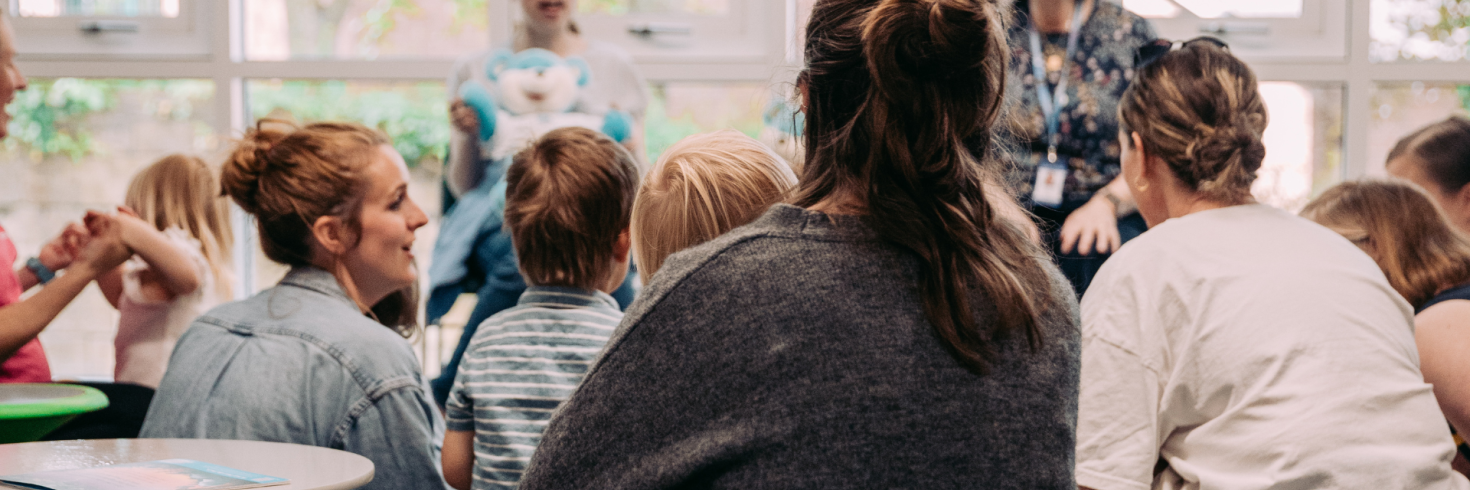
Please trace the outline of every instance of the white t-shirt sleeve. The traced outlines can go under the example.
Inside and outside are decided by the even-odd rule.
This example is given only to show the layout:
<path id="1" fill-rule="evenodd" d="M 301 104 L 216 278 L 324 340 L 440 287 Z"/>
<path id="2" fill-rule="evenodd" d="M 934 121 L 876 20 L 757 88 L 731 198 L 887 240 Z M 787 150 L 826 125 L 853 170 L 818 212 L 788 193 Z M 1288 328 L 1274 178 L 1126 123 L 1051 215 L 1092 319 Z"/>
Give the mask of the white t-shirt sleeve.
<path id="1" fill-rule="evenodd" d="M 1082 356 L 1077 434 L 1077 479 L 1079 486 L 1100 490 L 1129 489 L 1147 490 L 1151 487 L 1160 447 L 1159 410 L 1165 376 L 1160 373 L 1160 366 L 1139 350 L 1139 344 L 1133 341 L 1145 319 L 1138 316 L 1151 310 L 1139 308 L 1133 293 L 1115 281 L 1100 283 L 1095 280 L 1082 304 L 1083 331 Z"/>

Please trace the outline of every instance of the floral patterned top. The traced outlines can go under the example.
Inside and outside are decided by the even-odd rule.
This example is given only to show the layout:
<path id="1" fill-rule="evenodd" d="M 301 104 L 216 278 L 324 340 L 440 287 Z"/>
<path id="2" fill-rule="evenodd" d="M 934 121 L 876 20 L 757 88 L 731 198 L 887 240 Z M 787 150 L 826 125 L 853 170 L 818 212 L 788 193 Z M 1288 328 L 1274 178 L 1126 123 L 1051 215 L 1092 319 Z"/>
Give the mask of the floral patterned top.
<path id="1" fill-rule="evenodd" d="M 1120 172 L 1120 149 L 1117 142 L 1119 102 L 1133 75 L 1133 58 L 1138 47 L 1157 38 L 1153 27 L 1144 19 L 1109 1 L 1095 0 L 1095 8 L 1081 30 L 1075 55 L 1066 65 L 1068 72 L 1067 101 L 1060 114 L 1059 163 L 1065 163 L 1069 168 L 1060 211 L 1070 212 L 1088 201 L 1095 192 L 1110 183 Z M 1017 0 L 1009 38 L 1011 52 L 1012 131 L 1017 141 L 1009 159 L 1014 162 L 1006 178 L 1023 202 L 1030 204 L 1037 166 L 1045 159 L 1047 151 L 1045 121 L 1036 89 L 1029 35 L 1029 0 Z M 1054 90 L 1061 77 L 1061 59 L 1065 57 L 1068 33 L 1041 34 L 1042 51 L 1047 58 L 1047 81 Z"/>

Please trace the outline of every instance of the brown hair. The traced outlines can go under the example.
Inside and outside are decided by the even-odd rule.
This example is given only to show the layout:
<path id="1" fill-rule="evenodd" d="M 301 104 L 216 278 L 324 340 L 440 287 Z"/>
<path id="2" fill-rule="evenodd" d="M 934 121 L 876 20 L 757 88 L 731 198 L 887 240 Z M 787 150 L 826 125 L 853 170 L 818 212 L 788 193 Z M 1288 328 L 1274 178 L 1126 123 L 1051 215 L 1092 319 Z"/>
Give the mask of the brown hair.
<path id="1" fill-rule="evenodd" d="M 1389 161 L 1408 155 L 1415 156 L 1427 176 L 1439 187 L 1438 191 L 1454 194 L 1470 182 L 1470 119 L 1460 116 L 1453 116 L 1444 120 L 1424 127 L 1399 140 L 1388 156 Z"/>
<path id="2" fill-rule="evenodd" d="M 164 157 L 133 176 L 124 203 L 160 231 L 178 227 L 200 242 L 201 252 L 212 269 L 216 289 L 222 299 L 230 296 L 232 276 L 230 267 L 233 238 L 227 202 L 218 193 L 219 186 L 211 169 L 200 158 L 176 154 Z"/>
<path id="3" fill-rule="evenodd" d="M 255 217 L 262 247 L 268 258 L 285 265 L 304 266 L 311 264 L 312 224 L 324 216 L 339 216 L 350 230 L 359 231 L 358 218 L 366 189 L 363 171 L 373 161 L 380 146 L 391 143 L 383 133 L 355 123 L 321 122 L 299 127 L 284 121 L 262 119 L 237 145 L 222 169 L 221 182 L 224 193 L 245 211 Z M 406 337 L 410 337 L 416 325 L 417 285 L 391 295 L 370 308 L 378 320 Z"/>
<path id="4" fill-rule="evenodd" d="M 646 284 L 670 254 L 707 241 L 754 220 L 772 205 L 785 199 L 796 181 L 790 166 L 765 145 L 737 131 L 726 130 L 687 137 L 666 149 L 644 180 L 633 206 L 631 231 L 640 275 Z"/>
<path id="5" fill-rule="evenodd" d="M 1209 42 L 1190 42 L 1142 68 L 1122 97 L 1119 110 L 1124 134 L 1138 133 L 1147 154 L 1159 156 L 1183 183 L 1206 198 L 1223 203 L 1240 204 L 1251 200 L 1250 189 L 1265 156 L 1265 148 L 1261 139 L 1268 122 L 1267 112 L 1258 91 L 1256 77 L 1248 67 L 1225 48 Z"/>
<path id="6" fill-rule="evenodd" d="M 585 128 L 571 127 L 550 131 L 528 148 L 516 154 L 507 172 L 505 223 L 510 232 L 521 270 L 528 284 L 596 289 L 607 279 L 614 261 L 613 247 L 621 233 L 629 228 L 631 211 L 638 187 L 638 171 L 632 155 L 611 139 Z"/>
<path id="7" fill-rule="evenodd" d="M 1034 350 L 1041 347 L 1040 314 L 1050 293 L 1040 251 L 1018 229 L 1001 220 L 985 194 L 984 182 L 999 178 L 991 132 L 1002 110 L 1008 60 L 1006 16 L 994 0 L 823 0 L 815 5 L 807 28 L 806 67 L 799 81 L 807 87 L 806 162 L 795 204 L 810 207 L 836 194 L 860 199 L 866 221 L 885 240 L 920 258 L 920 290 L 925 314 L 953 356 L 974 372 L 986 373 L 999 354 L 995 342 L 1019 331 Z M 978 323 L 970 299 L 975 294 L 986 294 L 997 321 Z"/>
<path id="8" fill-rule="evenodd" d="M 1337 232 L 1365 249 L 1377 262 L 1392 286 L 1416 309 L 1443 289 L 1470 282 L 1470 239 L 1451 226 L 1443 212 L 1430 196 L 1413 184 L 1401 181 L 1364 181 L 1343 183 L 1328 190 L 1305 207 L 1301 215 Z"/>

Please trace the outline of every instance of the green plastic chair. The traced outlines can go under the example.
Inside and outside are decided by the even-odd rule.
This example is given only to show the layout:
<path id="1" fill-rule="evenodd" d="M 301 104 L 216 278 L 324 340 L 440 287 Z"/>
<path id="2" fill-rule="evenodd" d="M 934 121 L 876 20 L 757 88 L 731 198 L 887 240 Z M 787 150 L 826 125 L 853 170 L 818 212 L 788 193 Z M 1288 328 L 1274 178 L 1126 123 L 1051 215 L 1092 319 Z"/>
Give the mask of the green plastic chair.
<path id="1" fill-rule="evenodd" d="M 0 384 L 0 444 L 35 441 L 79 415 L 108 407 L 109 401 L 101 391 L 90 387 L 64 384 Z"/>

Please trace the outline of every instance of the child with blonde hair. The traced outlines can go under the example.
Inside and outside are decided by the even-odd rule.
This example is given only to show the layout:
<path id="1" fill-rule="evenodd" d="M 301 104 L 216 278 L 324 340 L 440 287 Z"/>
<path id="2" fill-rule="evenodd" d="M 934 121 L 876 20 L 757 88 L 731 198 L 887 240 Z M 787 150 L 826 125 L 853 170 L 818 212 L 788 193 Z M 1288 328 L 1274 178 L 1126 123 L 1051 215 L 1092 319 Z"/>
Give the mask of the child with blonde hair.
<path id="1" fill-rule="evenodd" d="M 757 218 L 772 205 L 785 199 L 797 180 L 789 164 L 764 144 L 733 129 L 689 136 L 667 149 L 646 176 L 634 203 L 631 231 L 640 277 L 646 284 L 669 255 L 712 239 Z"/>
<path id="2" fill-rule="evenodd" d="M 209 167 L 198 158 L 172 154 L 147 167 L 133 178 L 117 217 L 124 243 L 136 254 L 127 262 L 96 279 L 106 298 L 120 311 L 119 327 L 115 342 L 116 361 L 114 381 L 158 388 L 176 342 L 196 317 L 215 305 L 229 299 L 231 278 L 229 263 L 232 238 L 227 205 L 219 193 L 220 186 Z"/>

